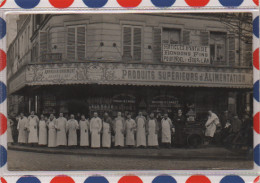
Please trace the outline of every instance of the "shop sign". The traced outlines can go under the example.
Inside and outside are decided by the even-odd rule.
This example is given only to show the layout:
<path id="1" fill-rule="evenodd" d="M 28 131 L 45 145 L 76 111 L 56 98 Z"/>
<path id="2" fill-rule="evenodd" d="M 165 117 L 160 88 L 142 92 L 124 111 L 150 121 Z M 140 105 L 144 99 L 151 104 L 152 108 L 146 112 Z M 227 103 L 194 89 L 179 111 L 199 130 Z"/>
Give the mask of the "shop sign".
<path id="1" fill-rule="evenodd" d="M 182 63 L 201 64 L 210 64 L 210 50 L 209 46 L 198 46 L 188 45 L 168 44 L 163 44 L 163 46 L 162 48 L 163 54 L 162 58 L 163 62 L 178 63 Z"/>

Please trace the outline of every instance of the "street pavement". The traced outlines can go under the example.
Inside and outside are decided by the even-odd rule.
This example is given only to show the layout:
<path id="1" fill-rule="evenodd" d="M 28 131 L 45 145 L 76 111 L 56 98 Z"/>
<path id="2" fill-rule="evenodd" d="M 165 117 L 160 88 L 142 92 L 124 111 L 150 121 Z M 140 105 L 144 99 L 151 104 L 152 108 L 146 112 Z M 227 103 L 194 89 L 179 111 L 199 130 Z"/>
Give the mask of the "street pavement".
<path id="1" fill-rule="evenodd" d="M 227 170 L 234 169 L 252 169 L 253 165 L 253 160 L 242 154 L 235 151 L 230 151 L 224 148 L 217 147 L 213 147 L 194 149 L 64 149 L 56 148 L 52 149 L 45 147 L 27 147 L 13 146 L 8 148 L 8 169 L 12 171 L 47 171 L 70 170 L 159 170 L 157 169 L 166 170 L 211 169 L 223 169 Z"/>

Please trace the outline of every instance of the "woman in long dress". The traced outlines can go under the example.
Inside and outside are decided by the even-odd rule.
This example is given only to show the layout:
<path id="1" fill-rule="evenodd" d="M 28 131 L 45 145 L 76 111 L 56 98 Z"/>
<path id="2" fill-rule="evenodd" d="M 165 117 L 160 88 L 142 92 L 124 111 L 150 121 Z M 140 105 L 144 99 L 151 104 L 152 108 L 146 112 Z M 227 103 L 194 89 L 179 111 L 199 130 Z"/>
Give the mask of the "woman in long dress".
<path id="1" fill-rule="evenodd" d="M 124 147 L 124 118 L 121 116 L 121 112 L 118 112 L 118 116 L 115 119 L 114 124 L 115 140 L 115 147 Z"/>
<path id="2" fill-rule="evenodd" d="M 148 146 L 150 147 L 154 147 L 158 148 L 158 133 L 159 129 L 158 127 L 158 123 L 155 117 L 154 118 L 154 113 L 151 113 L 147 124 L 147 128 L 148 136 L 147 134 L 148 142 Z"/>
<path id="3" fill-rule="evenodd" d="M 14 141 L 13 142 L 13 137 L 12 130 L 14 123 L 9 117 L 7 120 L 7 142 L 9 143 L 13 143 Z"/>
<path id="4" fill-rule="evenodd" d="M 135 121 L 131 118 L 131 114 L 129 114 L 128 113 L 127 118 L 125 122 L 126 140 L 126 146 L 130 147 L 134 147 L 135 145 L 135 137 L 136 125 Z"/>
<path id="5" fill-rule="evenodd" d="M 79 125 L 77 121 L 74 119 L 74 115 L 71 115 L 70 118 L 70 120 L 68 120 L 66 130 L 67 128 L 68 136 L 68 146 L 77 146 L 77 130 L 79 129 Z"/>
<path id="6" fill-rule="evenodd" d="M 33 145 L 38 144 L 38 129 L 39 119 L 34 113 L 34 111 L 32 111 L 30 117 L 29 115 L 28 120 L 27 129 L 29 133 L 28 142 L 29 143 Z"/>
<path id="7" fill-rule="evenodd" d="M 39 142 L 38 144 L 42 146 L 48 145 L 47 144 L 47 127 L 45 119 L 45 116 L 42 114 L 40 118 L 39 125 Z"/>
<path id="8" fill-rule="evenodd" d="M 139 114 L 136 118 L 137 130 L 136 135 L 136 139 L 137 147 L 146 147 L 146 120 L 144 116 L 143 117 L 142 112 L 139 112 Z"/>
<path id="9" fill-rule="evenodd" d="M 85 118 L 85 115 L 81 115 L 81 119 L 79 123 L 80 133 L 80 146 L 83 147 L 88 147 L 89 145 L 89 120 Z"/>
<path id="10" fill-rule="evenodd" d="M 53 114 L 51 114 L 47 124 L 48 126 L 48 147 L 56 147 L 56 130 L 55 126 L 56 120 Z"/>
<path id="11" fill-rule="evenodd" d="M 91 119 L 90 124 L 91 141 L 91 148 L 100 148 L 100 136 L 102 128 L 102 120 L 98 117 L 98 113 L 96 111 L 94 114 L 94 117 Z"/>
<path id="12" fill-rule="evenodd" d="M 20 113 L 20 117 L 18 119 L 18 123 L 17 127 L 18 133 L 18 143 L 21 144 L 27 144 L 28 142 L 28 132 L 26 126 L 27 128 L 28 119 L 29 118 L 25 117 L 23 113 Z"/>
<path id="13" fill-rule="evenodd" d="M 102 139 L 102 147 L 105 148 L 110 148 L 111 146 L 111 125 L 112 121 L 110 117 L 109 118 L 108 113 L 105 113 L 104 116 L 103 124 Z"/>

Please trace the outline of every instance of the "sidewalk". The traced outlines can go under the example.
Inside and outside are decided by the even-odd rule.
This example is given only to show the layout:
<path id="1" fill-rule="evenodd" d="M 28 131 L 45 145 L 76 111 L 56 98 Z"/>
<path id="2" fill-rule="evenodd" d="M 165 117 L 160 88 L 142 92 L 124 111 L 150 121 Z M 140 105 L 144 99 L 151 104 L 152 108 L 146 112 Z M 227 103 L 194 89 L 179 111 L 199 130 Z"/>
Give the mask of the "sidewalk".
<path id="1" fill-rule="evenodd" d="M 136 149 L 138 148 L 131 149 L 127 148 L 119 149 L 91 149 L 89 148 L 85 149 L 78 147 L 74 149 L 64 148 L 59 148 L 37 147 L 33 147 L 16 145 L 12 145 L 7 148 L 10 150 L 40 153 L 60 154 L 73 155 L 96 156 L 110 157 L 133 158 L 168 159 L 172 159 L 185 160 L 190 159 L 213 160 L 249 160 L 253 158 L 247 154 L 236 151 L 232 151 L 228 150 L 223 147 L 204 147 L 195 149 L 185 148 L 175 148 L 167 149 L 163 148 L 159 149 Z"/>

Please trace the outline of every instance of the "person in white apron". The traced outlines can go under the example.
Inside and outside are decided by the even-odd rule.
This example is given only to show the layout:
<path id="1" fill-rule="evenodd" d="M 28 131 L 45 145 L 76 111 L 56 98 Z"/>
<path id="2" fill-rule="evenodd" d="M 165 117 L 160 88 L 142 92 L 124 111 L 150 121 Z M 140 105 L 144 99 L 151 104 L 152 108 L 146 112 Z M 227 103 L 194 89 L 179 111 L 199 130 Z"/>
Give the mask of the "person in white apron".
<path id="1" fill-rule="evenodd" d="M 125 127 L 124 126 L 125 124 L 124 119 L 121 115 L 121 112 L 118 112 L 118 114 L 114 121 L 114 125 L 113 126 L 115 127 L 113 127 L 115 134 L 115 147 L 119 148 L 124 147 L 124 136 L 125 130 L 124 132 Z"/>
<path id="2" fill-rule="evenodd" d="M 67 128 L 68 136 L 68 146 L 77 146 L 77 130 L 79 129 L 79 125 L 77 121 L 77 120 L 74 119 L 74 115 L 73 114 L 70 116 L 70 120 L 68 120 L 66 130 Z"/>
<path id="3" fill-rule="evenodd" d="M 14 142 L 13 137 L 12 130 L 14 123 L 10 118 L 7 118 L 7 142 L 11 144 Z"/>
<path id="4" fill-rule="evenodd" d="M 60 113 L 59 116 L 60 117 L 56 119 L 55 127 L 56 127 L 57 136 L 57 140 L 56 145 L 59 146 L 67 146 L 67 142 L 66 129 L 67 119 L 63 117 L 63 113 Z"/>
<path id="5" fill-rule="evenodd" d="M 142 112 L 139 112 L 139 114 L 136 118 L 137 130 L 136 135 L 136 139 L 137 147 L 146 147 L 146 119 L 142 114 Z"/>
<path id="6" fill-rule="evenodd" d="M 79 123 L 80 131 L 80 146 L 83 147 L 88 147 L 89 145 L 89 120 L 85 118 L 85 115 L 81 115 L 81 119 Z"/>
<path id="7" fill-rule="evenodd" d="M 26 128 L 27 127 L 28 119 L 29 118 L 25 117 L 23 113 L 20 113 L 20 117 L 18 119 L 18 123 L 17 127 L 18 133 L 18 143 L 21 144 L 27 144 L 28 142 L 28 132 Z"/>
<path id="8" fill-rule="evenodd" d="M 171 146 L 171 135 L 172 127 L 173 127 L 171 119 L 169 118 L 167 113 L 165 113 L 163 119 L 161 121 L 161 134 L 162 132 L 161 137 L 162 138 L 161 141 L 163 146 L 170 148 Z"/>
<path id="9" fill-rule="evenodd" d="M 102 147 L 105 148 L 110 148 L 111 146 L 111 127 L 112 121 L 107 112 L 104 115 L 102 133 Z"/>
<path id="10" fill-rule="evenodd" d="M 147 129 L 148 135 L 147 134 L 148 142 L 148 146 L 150 147 L 157 148 L 159 147 L 158 140 L 158 133 L 159 129 L 158 127 L 158 123 L 155 117 L 154 118 L 154 113 L 151 113 L 149 117 L 147 125 Z"/>
<path id="11" fill-rule="evenodd" d="M 53 114 L 51 114 L 49 119 L 48 120 L 47 124 L 48 128 L 48 147 L 56 147 L 56 130 L 55 126 L 56 120 Z"/>
<path id="12" fill-rule="evenodd" d="M 208 119 L 205 125 L 206 128 L 205 135 L 207 139 L 205 142 L 206 145 L 210 143 L 212 140 L 216 131 L 218 125 L 220 125 L 220 122 L 218 116 L 210 110 L 209 112 L 208 110 Z"/>
<path id="13" fill-rule="evenodd" d="M 102 120 L 98 117 L 98 113 L 96 112 L 94 112 L 94 115 L 90 122 L 90 126 L 91 140 L 91 147 L 94 148 L 100 148 L 100 136 L 102 128 Z"/>
<path id="14" fill-rule="evenodd" d="M 29 143 L 33 145 L 38 144 L 38 129 L 39 119 L 34 113 L 34 111 L 32 111 L 30 116 L 28 118 L 27 129 L 29 133 L 28 142 Z"/>
<path id="15" fill-rule="evenodd" d="M 128 113 L 127 118 L 125 122 L 126 140 L 126 146 L 129 147 L 134 147 L 136 145 L 135 142 L 135 137 L 136 125 L 135 121 L 131 118 L 131 114 L 129 114 Z"/>
<path id="16" fill-rule="evenodd" d="M 41 115 L 39 123 L 39 143 L 37 143 L 41 146 L 43 146 L 47 145 L 47 125 L 45 120 L 45 116 L 43 115 Z"/>

